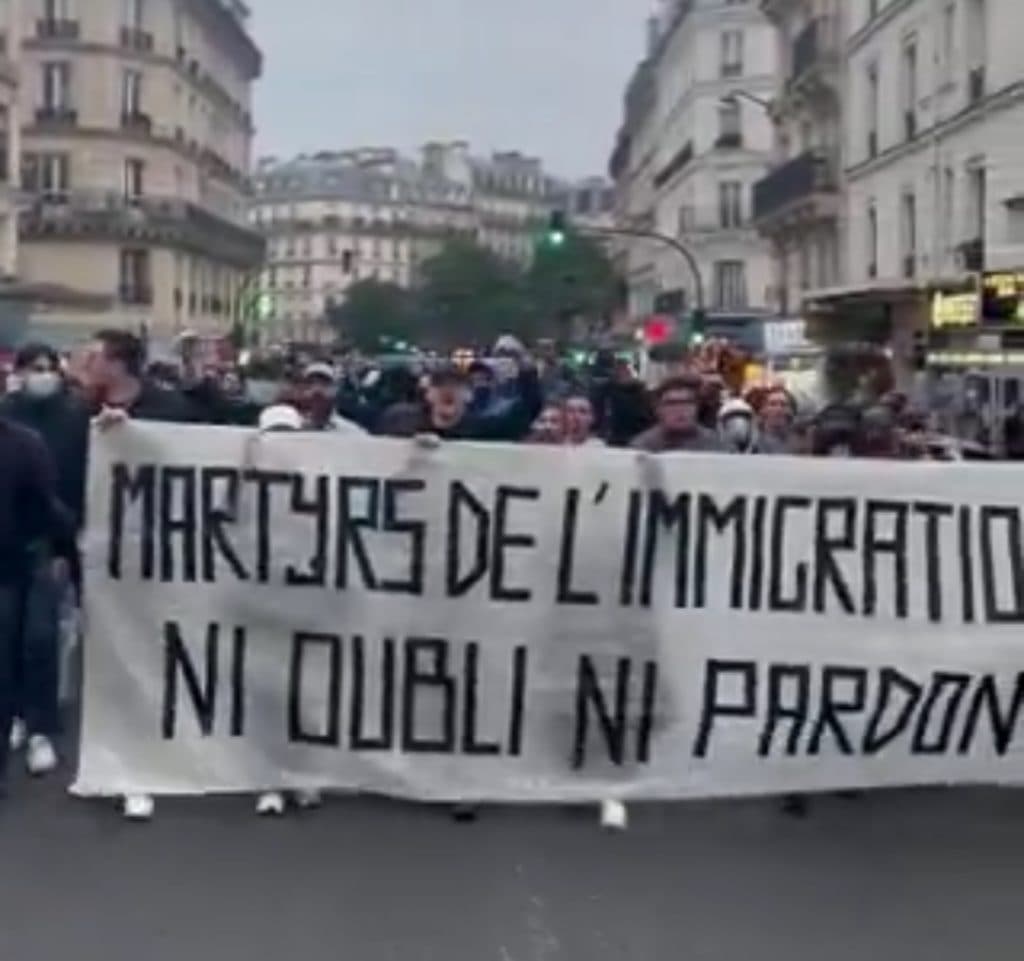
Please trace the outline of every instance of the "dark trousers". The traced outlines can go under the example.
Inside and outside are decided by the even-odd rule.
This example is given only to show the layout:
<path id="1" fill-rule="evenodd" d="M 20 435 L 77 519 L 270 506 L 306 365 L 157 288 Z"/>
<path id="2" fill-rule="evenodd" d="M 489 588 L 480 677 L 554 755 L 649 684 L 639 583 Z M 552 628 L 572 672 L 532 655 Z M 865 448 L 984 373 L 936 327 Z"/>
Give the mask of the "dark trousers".
<path id="1" fill-rule="evenodd" d="M 14 713 L 24 720 L 29 734 L 56 735 L 58 728 L 58 699 L 60 612 L 63 587 L 53 575 L 49 561 L 36 564 L 29 581 L 23 585 L 19 599 L 20 643 L 16 648 Z"/>
<path id="2" fill-rule="evenodd" d="M 12 585 L 0 585 L 0 783 L 5 778 L 9 748 L 11 723 L 15 708 L 15 700 L 17 651 L 20 646 L 20 588 Z"/>
<path id="3" fill-rule="evenodd" d="M 60 586 L 51 572 L 49 563 L 43 562 L 36 565 L 23 583 L 11 586 L 0 586 L 0 777 L 6 768 L 12 719 L 17 716 L 23 719 L 30 734 L 56 735 L 59 724 L 58 702 Z"/>

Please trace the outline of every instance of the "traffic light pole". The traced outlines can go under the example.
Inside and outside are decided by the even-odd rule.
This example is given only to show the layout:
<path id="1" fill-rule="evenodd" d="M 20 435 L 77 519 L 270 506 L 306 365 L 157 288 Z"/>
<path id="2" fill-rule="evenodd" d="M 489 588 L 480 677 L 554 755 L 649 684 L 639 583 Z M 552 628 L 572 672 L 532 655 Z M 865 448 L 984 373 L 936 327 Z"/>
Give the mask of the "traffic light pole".
<path id="1" fill-rule="evenodd" d="M 683 257 L 693 278 L 695 289 L 696 311 L 703 313 L 705 309 L 705 301 L 703 280 L 697 263 L 691 251 L 675 238 L 655 232 L 628 228 L 583 227 L 573 224 L 573 231 L 583 236 L 640 238 L 659 242 L 672 248 Z"/>

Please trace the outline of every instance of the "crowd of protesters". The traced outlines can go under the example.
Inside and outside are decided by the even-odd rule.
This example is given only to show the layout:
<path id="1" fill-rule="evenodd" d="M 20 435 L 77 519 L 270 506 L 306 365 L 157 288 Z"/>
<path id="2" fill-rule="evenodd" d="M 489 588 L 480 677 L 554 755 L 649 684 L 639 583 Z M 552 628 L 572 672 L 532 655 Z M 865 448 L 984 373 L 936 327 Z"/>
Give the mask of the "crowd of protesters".
<path id="1" fill-rule="evenodd" d="M 801 410 L 781 385 L 760 385 L 744 390 L 708 364 L 685 364 L 650 390 L 626 359 L 601 354 L 587 370 L 573 369 L 550 355 L 533 358 L 514 337 L 501 338 L 490 355 L 465 366 L 444 362 L 381 365 L 311 356 L 296 359 L 269 383 L 236 366 L 198 366 L 193 362 L 147 364 L 145 345 L 131 333 L 109 329 L 98 334 L 88 348 L 66 359 L 46 344 L 25 345 L 17 354 L 0 403 L 0 629 L 0 791 L 10 750 L 24 750 L 28 772 L 41 776 L 57 767 L 58 699 L 62 623 L 82 584 L 77 542 L 84 523 L 88 445 L 92 424 L 103 430 L 127 419 L 417 438 L 419 442 L 486 441 L 629 448 L 652 455 L 675 452 L 928 459 L 958 459 L 963 448 L 928 432 L 928 417 L 893 392 L 868 405 L 832 405 L 817 411 Z M 152 798 L 125 798 L 125 814 L 142 820 L 153 814 Z M 282 813 L 285 795 L 273 792 L 258 799 L 260 813 Z M 625 824 L 625 809 L 607 801 L 601 817 L 612 827 Z M 1009 448 L 1024 434 L 1011 424 L 1006 431 Z M 301 805 L 315 804 L 319 795 L 307 793 L 294 798 Z"/>

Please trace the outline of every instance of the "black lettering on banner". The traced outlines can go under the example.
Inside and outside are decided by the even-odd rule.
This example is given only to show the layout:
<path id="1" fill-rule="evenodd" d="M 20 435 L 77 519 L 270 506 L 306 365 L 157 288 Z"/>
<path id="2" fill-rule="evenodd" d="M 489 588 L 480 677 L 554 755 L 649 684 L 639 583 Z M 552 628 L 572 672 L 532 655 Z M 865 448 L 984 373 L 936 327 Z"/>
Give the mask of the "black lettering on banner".
<path id="1" fill-rule="evenodd" d="M 880 671 L 880 683 L 874 708 L 866 726 L 860 751 L 865 755 L 873 755 L 879 753 L 902 734 L 912 718 L 923 691 L 921 685 L 893 668 L 885 667 Z M 894 691 L 900 691 L 905 698 L 902 708 L 887 729 L 883 729 L 883 723 Z"/>
<path id="2" fill-rule="evenodd" d="M 330 480 L 325 474 L 309 478 L 299 473 L 292 478 L 291 510 L 294 514 L 313 518 L 314 527 L 314 542 L 313 551 L 305 571 L 290 563 L 285 570 L 285 583 L 290 586 L 306 586 L 327 587 L 328 549 L 330 512 Z M 306 480 L 313 480 L 312 497 L 306 496 Z"/>
<path id="3" fill-rule="evenodd" d="M 717 718 L 752 718 L 756 717 L 758 676 L 756 663 L 751 661 L 731 661 L 712 659 L 707 661 L 704 676 L 702 704 L 698 733 L 693 748 L 693 756 L 700 758 L 706 758 L 715 723 Z M 740 681 L 742 692 L 739 702 L 723 700 L 722 683 L 729 678 Z"/>
<path id="4" fill-rule="evenodd" d="M 784 596 L 783 585 L 786 563 L 786 534 L 787 514 L 792 511 L 807 511 L 811 506 L 811 500 L 803 496 L 782 495 L 775 500 L 774 509 L 772 513 L 770 557 L 771 569 L 769 592 L 769 609 L 776 612 L 803 612 L 807 605 L 808 577 L 808 566 L 806 561 L 798 561 L 795 565 L 795 595 L 788 598 Z"/>
<path id="5" fill-rule="evenodd" d="M 878 591 L 877 562 L 880 555 L 891 555 L 893 559 L 893 583 L 894 613 L 897 618 L 904 619 L 908 616 L 908 577 L 907 551 L 909 506 L 906 502 L 875 500 L 866 501 L 862 550 L 863 572 L 863 616 L 873 616 L 877 613 Z M 892 536 L 883 535 L 879 529 L 879 520 L 890 516 L 893 526 Z"/>
<path id="6" fill-rule="evenodd" d="M 403 495 L 421 493 L 427 485 L 420 479 L 397 479 L 384 481 L 382 531 L 406 536 L 408 541 L 409 567 L 408 577 L 404 580 L 381 580 L 380 590 L 384 592 L 422 596 L 424 586 L 426 524 L 423 520 L 399 518 L 399 500 Z"/>
<path id="7" fill-rule="evenodd" d="M 340 717 L 339 713 L 342 681 L 342 639 L 336 634 L 297 632 L 292 635 L 292 645 L 288 697 L 288 737 L 290 742 L 310 744 L 328 747 L 337 747 L 340 742 Z M 326 687 L 327 699 L 326 715 L 322 731 L 308 731 L 305 727 L 302 697 L 306 654 L 309 648 L 326 647 L 329 659 L 328 675 L 323 680 Z"/>
<path id="8" fill-rule="evenodd" d="M 486 574 L 488 569 L 488 545 L 490 541 L 490 517 L 485 505 L 461 481 L 454 481 L 450 484 L 447 518 L 446 571 L 446 592 L 449 597 L 465 596 Z M 460 557 L 463 509 L 467 509 L 476 525 L 475 554 L 472 567 L 464 574 Z"/>
<path id="9" fill-rule="evenodd" d="M 688 573 L 691 521 L 691 494 L 680 494 L 670 503 L 662 490 L 651 490 L 647 497 L 647 512 L 643 548 L 640 595 L 640 606 L 651 607 L 653 584 L 656 566 L 659 531 L 662 526 L 670 530 L 677 526 L 675 566 L 675 606 L 682 608 L 688 606 Z"/>
<path id="10" fill-rule="evenodd" d="M 764 589 L 765 543 L 765 534 L 768 499 L 764 496 L 759 496 L 754 499 L 754 505 L 752 525 L 752 536 L 751 565 L 749 583 L 748 607 L 751 612 L 761 611 Z"/>
<path id="11" fill-rule="evenodd" d="M 380 506 L 380 481 L 374 478 L 340 477 L 337 485 L 338 497 L 337 553 L 335 587 L 341 591 L 350 588 L 349 556 L 351 551 L 363 585 L 369 590 L 377 591 L 378 584 L 366 545 L 361 531 L 377 529 Z M 367 503 L 365 513 L 360 515 L 353 512 L 352 495 L 355 491 L 366 494 Z"/>
<path id="12" fill-rule="evenodd" d="M 966 506 L 961 506 L 958 515 L 958 542 L 961 580 L 962 614 L 964 623 L 973 623 L 975 618 L 974 580 L 973 565 L 971 509 Z"/>
<path id="13" fill-rule="evenodd" d="M 123 548 L 125 516 L 129 504 L 141 499 L 142 514 L 140 522 L 140 573 L 143 580 L 152 580 L 154 570 L 156 515 L 156 468 L 152 465 L 141 465 L 133 471 L 127 464 L 119 463 L 112 466 L 110 491 L 111 491 L 109 544 L 108 551 L 108 575 L 115 580 L 120 580 L 122 574 Z"/>
<path id="14" fill-rule="evenodd" d="M 456 734 L 455 728 L 456 682 L 449 672 L 449 643 L 446 639 L 409 637 L 405 642 L 402 705 L 402 752 L 418 754 L 454 754 Z M 417 693 L 421 690 L 438 692 L 442 698 L 440 735 L 432 737 L 418 731 L 419 713 L 417 709 Z M 425 655 L 430 664 L 426 669 L 420 667 L 421 655 Z"/>
<path id="15" fill-rule="evenodd" d="M 974 691 L 967 711 L 964 726 L 958 746 L 958 754 L 968 754 L 973 744 L 975 735 L 982 711 L 986 709 L 996 754 L 1001 757 L 1006 755 L 1012 743 L 1021 710 L 1024 705 L 1024 671 L 1016 674 L 1014 690 L 1010 704 L 1005 713 L 1001 710 L 998 687 L 995 677 L 989 674 L 984 676 Z"/>
<path id="16" fill-rule="evenodd" d="M 658 664 L 654 661 L 647 661 L 644 668 L 641 702 L 641 713 L 637 732 L 636 755 L 638 763 L 643 764 L 649 763 L 651 754 L 651 740 L 655 719 L 658 677 Z"/>
<path id="17" fill-rule="evenodd" d="M 184 641 L 179 623 L 175 621 L 167 621 L 164 626 L 164 689 L 162 719 L 162 736 L 164 740 L 171 740 L 176 736 L 178 715 L 178 684 L 179 672 L 182 677 L 202 735 L 207 738 L 214 733 L 218 682 L 220 624 L 212 622 L 207 626 L 205 644 L 205 668 L 202 681 Z"/>
<path id="18" fill-rule="evenodd" d="M 742 610 L 746 563 L 746 532 L 747 498 L 741 495 L 734 498 L 721 510 L 712 495 L 700 494 L 697 505 L 697 528 L 694 595 L 694 607 L 700 609 L 705 607 L 707 579 L 709 540 L 712 529 L 719 535 L 725 535 L 731 526 L 733 541 L 733 554 L 731 563 L 727 565 L 731 572 L 730 607 Z"/>
<path id="19" fill-rule="evenodd" d="M 854 551 L 856 544 L 856 521 L 857 501 L 853 498 L 823 498 L 818 501 L 816 518 L 815 539 L 814 609 L 817 614 L 826 613 L 828 609 L 827 596 L 829 586 L 839 603 L 842 613 L 855 614 L 856 608 L 851 589 L 844 579 L 841 567 L 835 558 L 838 551 Z M 842 531 L 838 534 L 830 534 L 830 517 L 838 514 L 842 521 Z"/>
<path id="20" fill-rule="evenodd" d="M 501 753 L 501 745 L 497 742 L 479 741 L 477 732 L 480 682 L 479 661 L 480 645 L 474 641 L 466 644 L 464 654 L 461 752 L 468 756 L 493 756 Z"/>
<path id="21" fill-rule="evenodd" d="M 955 509 L 949 504 L 926 502 L 915 502 L 914 511 L 925 518 L 925 567 L 927 607 L 929 620 L 935 623 L 942 622 L 942 595 L 943 587 L 942 580 L 940 534 L 940 523 L 942 519 L 952 517 Z"/>
<path id="22" fill-rule="evenodd" d="M 523 731 L 523 723 L 527 684 L 528 649 L 524 646 L 517 646 L 514 651 L 513 662 L 512 685 L 508 740 L 508 754 L 512 756 L 518 756 L 522 754 Z"/>
<path id="23" fill-rule="evenodd" d="M 558 604 L 577 605 L 597 605 L 599 601 L 597 594 L 591 591 L 580 590 L 573 587 L 573 569 L 575 557 L 575 545 L 578 522 L 581 492 L 574 487 L 566 491 L 565 505 L 557 578 L 557 600 Z"/>
<path id="24" fill-rule="evenodd" d="M 592 656 L 581 654 L 578 664 L 576 688 L 573 749 L 573 767 L 578 770 L 584 767 L 587 761 L 587 749 L 591 708 L 596 713 L 599 729 L 604 739 L 609 759 L 615 764 L 621 766 L 625 760 L 626 737 L 628 726 L 628 699 L 632 664 L 629 658 L 618 658 L 615 685 L 614 713 L 610 711 L 601 686 L 600 678 Z"/>
<path id="25" fill-rule="evenodd" d="M 395 642 L 390 637 L 383 640 L 380 664 L 380 700 L 379 737 L 372 737 L 366 734 L 364 718 L 367 682 L 367 674 L 364 637 L 355 634 L 351 639 L 352 683 L 349 741 L 352 751 L 391 751 L 394 746 L 395 710 Z"/>
<path id="26" fill-rule="evenodd" d="M 637 570 L 641 515 L 643 504 L 643 497 L 641 491 L 633 490 L 629 493 L 625 536 L 623 541 L 624 547 L 620 581 L 620 606 L 629 607 L 633 606 L 634 590 Z"/>
<path id="27" fill-rule="evenodd" d="M 842 714 L 861 714 L 865 709 L 867 697 L 867 672 L 864 668 L 835 666 L 825 666 L 822 673 L 822 684 L 818 715 L 808 742 L 807 752 L 810 756 L 819 754 L 823 736 L 826 730 L 830 732 L 840 752 L 847 755 L 854 754 L 853 745 L 841 719 Z M 842 693 L 841 686 L 847 687 L 848 692 L 845 697 Z"/>
<path id="28" fill-rule="evenodd" d="M 236 523 L 240 489 L 240 476 L 237 470 L 229 468 L 207 467 L 201 469 L 202 580 L 207 583 L 216 583 L 218 553 L 228 565 L 236 579 L 243 581 L 249 580 L 249 575 L 237 554 L 226 532 L 225 527 Z"/>
<path id="29" fill-rule="evenodd" d="M 282 472 L 270 472 L 258 470 L 250 470 L 245 473 L 245 481 L 256 486 L 256 518 L 257 538 L 256 580 L 261 584 L 266 584 L 270 577 L 271 547 L 271 490 L 276 485 L 291 485 L 293 475 Z"/>
<path id="30" fill-rule="evenodd" d="M 971 680 L 971 675 L 958 673 L 935 672 L 932 677 L 929 690 L 918 715 L 910 747 L 911 753 L 915 755 L 941 755 L 948 751 L 952 732 L 958 709 Z M 936 707 L 948 690 L 937 739 L 929 743 L 926 738 L 930 722 Z"/>
<path id="31" fill-rule="evenodd" d="M 982 559 L 982 579 L 987 623 L 1021 623 L 1024 619 L 1024 563 L 1020 511 L 1015 507 L 983 506 L 980 511 L 980 536 Z M 1007 609 L 999 608 L 997 572 L 1009 568 L 1013 594 L 1013 604 Z M 1007 529 L 1007 552 L 1000 551 L 998 559 L 994 553 L 993 536 L 993 526 L 996 521 L 1005 521 Z"/>
<path id="32" fill-rule="evenodd" d="M 768 696 L 767 715 L 759 740 L 758 755 L 765 758 L 771 755 L 776 730 L 782 720 L 789 723 L 785 753 L 789 756 L 796 755 L 801 735 L 808 716 L 810 697 L 810 668 L 806 665 L 770 664 L 768 676 Z M 788 703 L 785 694 L 785 682 L 792 682 L 794 694 L 792 703 Z"/>
<path id="33" fill-rule="evenodd" d="M 232 698 L 231 703 L 230 734 L 233 738 L 244 736 L 246 696 L 245 691 L 247 636 L 245 628 L 235 626 L 233 636 L 231 683 Z"/>
<path id="34" fill-rule="evenodd" d="M 161 471 L 160 506 L 161 580 L 166 583 L 179 579 L 190 584 L 196 581 L 197 567 L 197 518 L 196 469 L 191 467 L 164 467 Z M 179 539 L 182 563 L 180 573 L 175 571 L 175 539 Z M 180 499 L 180 513 L 175 511 L 176 504 Z"/>
<path id="35" fill-rule="evenodd" d="M 498 487 L 496 494 L 494 517 L 494 532 L 492 550 L 490 577 L 490 592 L 492 600 L 526 602 L 531 599 L 531 590 L 524 588 L 511 586 L 505 583 L 506 563 L 505 551 L 515 548 L 531 548 L 536 546 L 536 539 L 532 534 L 516 533 L 509 533 L 507 529 L 510 504 L 515 501 L 539 501 L 540 491 L 535 488 L 525 488 L 503 485 Z"/>

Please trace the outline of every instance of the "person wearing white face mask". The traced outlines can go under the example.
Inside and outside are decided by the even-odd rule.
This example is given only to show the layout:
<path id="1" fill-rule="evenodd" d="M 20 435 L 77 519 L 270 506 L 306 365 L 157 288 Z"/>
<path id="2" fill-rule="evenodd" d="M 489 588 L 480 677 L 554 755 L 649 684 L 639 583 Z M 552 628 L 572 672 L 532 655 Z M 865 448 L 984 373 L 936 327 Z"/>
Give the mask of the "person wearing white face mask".
<path id="1" fill-rule="evenodd" d="M 57 702 L 58 688 L 59 623 L 61 603 L 72 582 L 77 580 L 77 562 L 72 543 L 67 545 L 66 556 L 55 556 L 49 545 L 42 543 L 33 546 L 20 589 L 21 641 L 15 674 L 15 707 L 17 718 L 11 732 L 12 747 L 19 748 L 27 741 L 26 765 L 31 774 L 44 775 L 58 764 L 53 739 L 59 725 Z M 67 520 L 70 531 L 79 532 L 83 520 L 89 417 L 85 404 L 67 390 L 57 352 L 45 344 L 30 344 L 17 351 L 14 370 L 21 388 L 0 402 L 0 416 L 35 432 L 49 450 L 56 473 L 57 508 Z"/>

